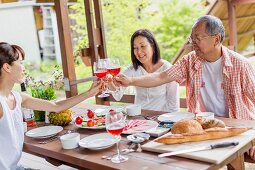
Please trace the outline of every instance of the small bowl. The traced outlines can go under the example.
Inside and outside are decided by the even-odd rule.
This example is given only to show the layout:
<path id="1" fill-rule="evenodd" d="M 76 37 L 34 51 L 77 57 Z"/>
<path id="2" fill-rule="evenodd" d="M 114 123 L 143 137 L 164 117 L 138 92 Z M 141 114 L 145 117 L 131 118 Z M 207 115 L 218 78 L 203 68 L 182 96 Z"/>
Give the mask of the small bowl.
<path id="1" fill-rule="evenodd" d="M 130 135 L 128 135 L 127 138 L 129 141 L 136 143 L 141 143 L 145 141 L 145 139 L 143 137 L 137 136 L 134 134 Z"/>
<path id="2" fill-rule="evenodd" d="M 205 120 L 207 121 L 210 120 L 214 120 L 214 113 L 212 112 L 202 112 L 200 113 L 199 113 L 195 116 L 200 117 L 201 117 Z"/>
<path id="3" fill-rule="evenodd" d="M 129 117 L 130 116 L 136 116 L 141 114 L 141 105 L 135 104 L 131 104 L 133 105 L 126 106 L 126 111 Z"/>
<path id="4" fill-rule="evenodd" d="M 71 133 L 63 135 L 60 138 L 61 143 L 63 148 L 66 149 L 73 149 L 78 147 L 78 144 L 80 140 L 80 134 L 78 133 Z"/>

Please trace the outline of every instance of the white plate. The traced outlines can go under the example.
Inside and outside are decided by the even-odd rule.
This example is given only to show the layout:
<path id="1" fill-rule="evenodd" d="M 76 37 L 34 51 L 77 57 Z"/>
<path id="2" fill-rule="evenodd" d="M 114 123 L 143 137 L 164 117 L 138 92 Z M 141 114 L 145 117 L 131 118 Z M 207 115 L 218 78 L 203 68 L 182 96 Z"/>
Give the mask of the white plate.
<path id="1" fill-rule="evenodd" d="M 187 112 L 171 112 L 173 113 L 168 113 L 160 115 L 158 118 L 159 121 L 164 121 L 169 120 L 175 122 L 176 122 L 182 119 L 189 119 L 194 118 L 195 115 L 193 113 Z"/>
<path id="2" fill-rule="evenodd" d="M 139 136 L 134 135 L 133 133 L 132 135 L 128 135 L 127 138 L 129 141 L 136 143 L 141 143 L 145 141 L 145 139 Z"/>
<path id="3" fill-rule="evenodd" d="M 100 133 L 102 134 L 97 134 L 86 137 L 80 140 L 79 143 L 80 146 L 86 148 L 93 150 L 98 150 L 107 148 L 113 146 L 117 141 L 118 143 L 118 139 L 111 135 L 107 133 Z"/>
<path id="4" fill-rule="evenodd" d="M 98 116 L 105 116 L 109 110 L 110 109 L 104 108 L 98 108 L 94 110 L 94 111 L 97 117 Z"/>
<path id="5" fill-rule="evenodd" d="M 26 131 L 26 136 L 34 138 L 46 138 L 51 137 L 55 135 L 63 130 L 63 127 L 59 126 L 43 126 L 45 127 L 41 127 L 30 130 L 27 133 Z"/>
<path id="6" fill-rule="evenodd" d="M 96 113 L 96 116 L 105 116 L 109 111 L 110 110 L 112 109 L 118 111 L 118 112 L 123 111 L 126 109 L 123 107 L 106 107 L 102 108 L 98 108 L 93 111 Z"/>
<path id="7" fill-rule="evenodd" d="M 44 136 L 34 137 L 32 138 L 40 139 L 44 139 L 52 137 L 56 135 L 57 134 L 53 134 L 53 135 Z"/>

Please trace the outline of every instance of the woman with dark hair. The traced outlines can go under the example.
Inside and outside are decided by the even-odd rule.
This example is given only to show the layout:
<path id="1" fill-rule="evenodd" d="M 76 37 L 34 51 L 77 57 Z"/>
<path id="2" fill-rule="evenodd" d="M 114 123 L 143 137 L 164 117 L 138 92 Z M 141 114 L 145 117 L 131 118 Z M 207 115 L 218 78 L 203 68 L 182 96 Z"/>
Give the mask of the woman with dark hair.
<path id="1" fill-rule="evenodd" d="M 81 102 L 82 101 L 99 93 L 103 82 L 98 83 L 94 83 L 88 91 L 74 97 L 64 100 L 58 102 L 54 102 L 40 99 L 34 98 L 25 94 L 17 92 L 12 90 L 15 83 L 21 84 L 24 80 L 24 67 L 22 63 L 25 57 L 24 52 L 21 47 L 3 42 L 0 42 L 0 139 L 1 143 L 0 162 L 0 170 L 7 170 L 24 169 L 17 165 L 21 156 L 24 139 L 24 135 L 23 120 L 22 116 L 21 107 L 29 108 L 29 109 L 46 111 L 59 112 L 67 109 Z"/>
<path id="2" fill-rule="evenodd" d="M 153 35 L 149 30 L 145 29 L 139 29 L 132 35 L 131 40 L 131 56 L 132 64 L 127 67 L 121 74 L 123 74 L 129 77 L 137 77 L 150 74 L 155 72 L 159 72 L 163 71 L 171 66 L 171 64 L 160 57 L 160 50 L 158 44 Z M 141 104 L 142 109 L 147 109 L 151 110 L 171 112 L 175 112 L 179 110 L 179 94 L 178 85 L 175 81 L 167 84 L 156 87 L 148 88 L 135 87 L 136 90 L 135 101 L 136 104 Z M 112 94 L 115 99 L 119 101 L 122 97 L 124 92 L 124 87 L 117 88 L 110 80 L 108 84 L 109 89 L 113 91 Z"/>

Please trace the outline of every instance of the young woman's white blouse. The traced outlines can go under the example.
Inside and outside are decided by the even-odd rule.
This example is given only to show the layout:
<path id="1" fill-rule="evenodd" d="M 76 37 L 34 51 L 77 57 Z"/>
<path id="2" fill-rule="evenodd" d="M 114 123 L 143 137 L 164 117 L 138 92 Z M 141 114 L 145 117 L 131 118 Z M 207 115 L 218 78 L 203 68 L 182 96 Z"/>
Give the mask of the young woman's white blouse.
<path id="1" fill-rule="evenodd" d="M 154 110 L 157 111 L 174 112 L 179 111 L 179 84 L 175 82 L 171 82 L 160 86 L 150 88 L 136 87 L 135 88 L 136 92 L 135 99 L 135 104 L 140 104 L 142 107 L 142 109 Z M 121 72 L 122 74 L 127 76 L 130 77 L 137 77 L 146 75 L 150 74 L 141 66 L 140 65 L 136 71 L 133 66 L 129 65 L 125 70 Z M 126 88 L 122 87 L 120 89 L 113 92 L 112 93 L 113 96 L 115 100 L 119 101 L 122 97 Z M 170 63 L 165 60 L 163 60 L 163 65 L 157 70 L 154 72 L 161 72 L 167 69 L 172 66 Z"/>
<path id="2" fill-rule="evenodd" d="M 14 170 L 19 169 L 17 165 L 20 159 L 22 152 L 23 144 L 24 140 L 24 136 L 23 119 L 21 109 L 21 103 L 22 99 L 19 93 L 14 91 L 11 92 L 14 96 L 16 105 L 14 109 L 10 109 L 4 97 L 0 96 L 0 102 L 3 109 L 3 115 L 1 119 L 0 117 L 0 141 L 1 145 L 0 158 L 0 169 L 3 170 Z"/>

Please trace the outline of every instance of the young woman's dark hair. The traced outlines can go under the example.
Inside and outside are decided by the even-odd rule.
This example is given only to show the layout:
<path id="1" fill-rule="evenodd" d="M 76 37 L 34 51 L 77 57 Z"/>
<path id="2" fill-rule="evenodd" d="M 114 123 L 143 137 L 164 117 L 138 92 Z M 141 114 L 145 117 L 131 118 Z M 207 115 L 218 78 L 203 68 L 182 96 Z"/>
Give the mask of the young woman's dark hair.
<path id="1" fill-rule="evenodd" d="M 134 53 L 134 39 L 139 36 L 145 37 L 147 39 L 151 46 L 153 50 L 153 52 L 152 63 L 155 64 L 159 61 L 161 57 L 160 56 L 160 50 L 157 42 L 152 32 L 147 29 L 139 29 L 132 35 L 131 40 L 131 58 L 134 69 L 137 70 L 139 65 L 143 65 L 142 64 L 136 57 Z"/>
<path id="2" fill-rule="evenodd" d="M 22 48 L 16 45 L 11 45 L 5 42 L 0 42 L 0 70 L 6 62 L 7 63 L 10 65 L 12 65 L 13 62 L 19 59 L 20 54 L 23 60 L 25 58 L 25 54 Z M 0 76 L 1 74 L 1 69 L 0 71 Z"/>

